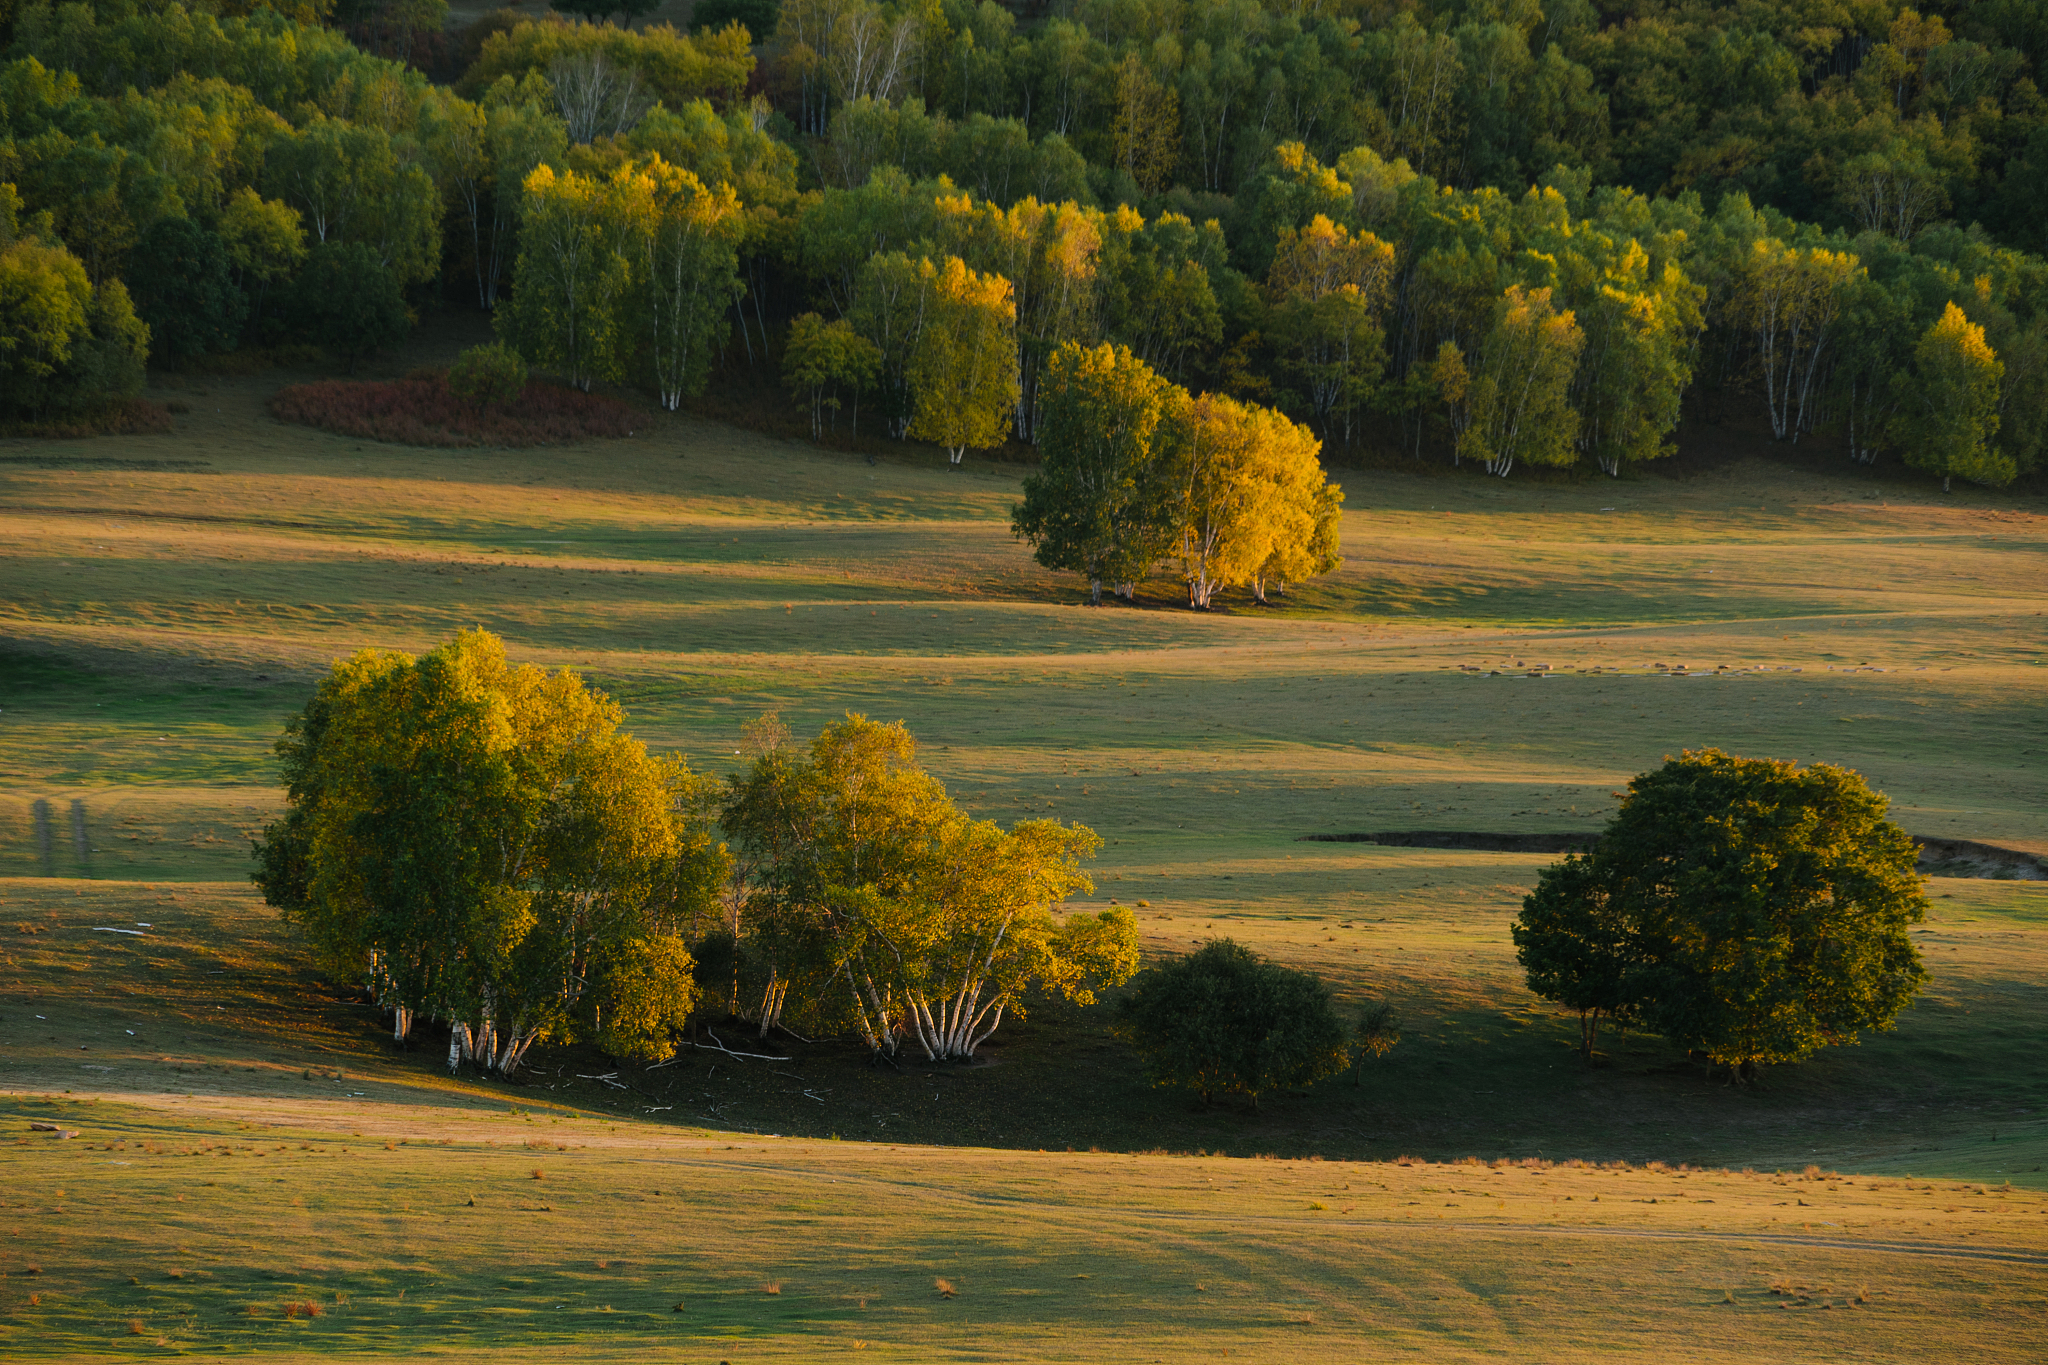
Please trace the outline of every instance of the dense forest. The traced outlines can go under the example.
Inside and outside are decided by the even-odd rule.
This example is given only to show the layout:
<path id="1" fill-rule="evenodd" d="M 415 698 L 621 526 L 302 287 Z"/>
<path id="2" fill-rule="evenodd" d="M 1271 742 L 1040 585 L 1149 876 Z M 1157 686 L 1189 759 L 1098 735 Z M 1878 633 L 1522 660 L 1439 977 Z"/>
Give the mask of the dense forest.
<path id="1" fill-rule="evenodd" d="M 2048 419 L 2048 119 L 2048 3 L 2004 0 L 1904 8 L 1882 0 L 1722 4 L 1575 0 L 1069 0 L 1010 9 L 987 0 L 698 0 L 689 32 L 632 23 L 648 0 L 563 2 L 578 15 L 503 11 L 451 28 L 443 0 L 283 4 L 91 0 L 13 8 L 0 78 L 0 401 L 19 419 L 139 393 L 144 369 L 311 341 L 350 359 L 391 343 L 424 307 L 482 308 L 525 359 L 579 386 L 630 385 L 676 407 L 722 365 L 782 384 L 818 427 L 866 414 L 876 430 L 962 449 L 1040 439 L 1043 377 L 1063 346 L 1114 344 L 1171 385 L 1285 413 L 1321 440 L 1323 459 L 1402 457 L 1620 472 L 1670 452 L 1680 418 L 1746 423 L 1767 436 L 1998 486 L 2039 465 Z"/>

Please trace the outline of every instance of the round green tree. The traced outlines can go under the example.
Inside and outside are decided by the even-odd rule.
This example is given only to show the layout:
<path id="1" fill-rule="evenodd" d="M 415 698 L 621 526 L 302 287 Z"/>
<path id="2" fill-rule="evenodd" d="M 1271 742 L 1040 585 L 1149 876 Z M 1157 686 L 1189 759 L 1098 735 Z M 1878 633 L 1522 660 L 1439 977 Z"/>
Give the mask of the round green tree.
<path id="1" fill-rule="evenodd" d="M 1744 758 L 1711 749 L 1688 752 L 1637 778 L 1595 852 L 1548 868 L 1514 926 L 1518 952 L 1533 991 L 1586 1013 L 1630 1018 L 1746 1082 L 1759 1065 L 1801 1061 L 1825 1047 L 1855 1043 L 1863 1030 L 1886 1030 L 1919 990 L 1926 974 L 1908 932 L 1926 913 L 1914 840 L 1886 817 L 1887 800 L 1847 768 Z"/>
<path id="2" fill-rule="evenodd" d="M 1120 1006 L 1120 1025 L 1142 1053 L 1153 1084 L 1193 1089 L 1206 1102 L 1221 1093 L 1245 1093 L 1256 1107 L 1258 1094 L 1276 1087 L 1307 1085 L 1347 1067 L 1349 1032 L 1336 1013 L 1328 988 L 1315 976 L 1265 960 L 1229 939 L 1218 939 L 1189 955 L 1147 972 Z"/>

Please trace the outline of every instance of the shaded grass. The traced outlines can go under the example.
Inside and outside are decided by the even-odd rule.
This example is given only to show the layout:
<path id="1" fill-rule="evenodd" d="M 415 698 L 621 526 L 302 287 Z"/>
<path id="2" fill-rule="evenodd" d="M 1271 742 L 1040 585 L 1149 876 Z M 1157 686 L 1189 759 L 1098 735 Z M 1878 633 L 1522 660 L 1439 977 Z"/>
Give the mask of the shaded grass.
<path id="1" fill-rule="evenodd" d="M 1258 1112 L 1146 1087 L 1132 1051 L 1107 1030 L 1112 1011 L 1038 1003 L 995 1035 L 980 1066 L 870 1067 L 852 1044 L 774 1040 L 787 1063 L 749 1063 L 684 1049 L 679 1062 L 649 1070 L 579 1049 L 542 1046 L 519 1083 L 447 1076 L 431 1027 L 405 1052 L 390 1047 L 380 1016 L 353 991 L 324 982 L 291 935 L 247 888 L 163 881 L 151 886 L 22 878 L 0 883 L 0 1089 L 182 1095 L 224 1114 L 254 1098 L 296 1105 L 354 1101 L 474 1109 L 505 1105 L 733 1131 L 1010 1148 L 1263 1152 L 1349 1158 L 1554 1157 L 1948 1172 L 2048 1189 L 2047 1086 L 2033 1044 L 2048 1025 L 2048 889 L 2029 883 L 1937 880 L 1934 916 L 1919 934 L 1931 985 L 1894 1031 L 1769 1074 L 1758 1089 L 1729 1089 L 1652 1037 L 1607 1035 L 1596 1067 L 1576 1058 L 1577 1022 L 1522 989 L 1504 929 L 1542 858 L 1356 845 L 1298 845 L 1298 852 L 1244 850 L 1201 867 L 1132 863 L 1104 877 L 1096 903 L 1147 901 L 1137 913 L 1148 954 L 1176 953 L 1223 934 L 1323 975 L 1348 1011 L 1382 998 L 1402 1011 L 1405 1040 L 1388 1059 L 1304 1091 L 1263 1097 Z M 627 1091 L 578 1077 L 617 1072 Z M 147 926 L 140 937 L 95 931 Z"/>
<path id="2" fill-rule="evenodd" d="M 1679 1170 L 1006 1153 L 671 1133 L 544 1114 L 451 1115 L 374 1108 L 355 1115 L 358 1133 L 281 1114 L 233 1125 L 178 1108 L 12 1099 L 10 1120 L 59 1113 L 82 1138 L 11 1149 L 30 1190 L 65 1190 L 62 1214 L 45 1196 L 9 1198 L 9 1221 L 33 1223 L 44 1243 L 37 1305 L 0 1280 L 0 1340 L 14 1359 L 47 1359 L 100 1349 L 132 1319 L 183 1349 L 319 1357 L 412 1351 L 429 1334 L 437 1350 L 525 1360 L 565 1349 L 603 1360 L 660 1351 L 692 1358 L 812 1358 L 854 1345 L 904 1359 L 1048 1359 L 1356 1359 L 1359 1352 L 1419 1351 L 1449 1361 L 1566 1350 L 1575 1355 L 1628 1355 L 1684 1332 L 1690 1358 L 1741 1360 L 1923 1351 L 2025 1360 L 2043 1327 L 2042 1196 L 1992 1185 Z M 517 1143 L 537 1127 L 571 1139 L 543 1205 L 525 1180 Z"/>

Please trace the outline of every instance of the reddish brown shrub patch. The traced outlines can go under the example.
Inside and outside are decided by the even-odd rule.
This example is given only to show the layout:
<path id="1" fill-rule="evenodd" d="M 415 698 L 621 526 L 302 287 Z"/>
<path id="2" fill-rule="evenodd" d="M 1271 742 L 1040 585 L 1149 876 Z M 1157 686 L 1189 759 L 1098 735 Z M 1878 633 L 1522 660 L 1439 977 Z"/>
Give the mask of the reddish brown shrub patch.
<path id="1" fill-rule="evenodd" d="M 349 436 L 390 443 L 434 447 L 487 446 L 517 447 L 566 443 L 597 437 L 625 437 L 646 419 L 618 401 L 543 382 L 529 382 L 515 402 L 489 407 L 476 405 L 450 392 L 445 371 L 426 371 L 395 381 L 322 381 L 283 388 L 270 400 L 271 413 L 281 420 Z"/>

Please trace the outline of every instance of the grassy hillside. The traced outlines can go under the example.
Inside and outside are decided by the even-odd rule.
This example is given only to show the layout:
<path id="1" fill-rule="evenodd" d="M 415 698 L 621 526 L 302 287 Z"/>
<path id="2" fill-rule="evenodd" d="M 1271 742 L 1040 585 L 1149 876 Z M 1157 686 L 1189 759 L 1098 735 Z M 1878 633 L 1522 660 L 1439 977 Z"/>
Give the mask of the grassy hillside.
<path id="1" fill-rule="evenodd" d="M 11 443 L 0 466 L 0 1083 L 9 1132 L 46 1117 L 85 1136 L 13 1147 L 0 1325 L 12 1355 L 207 1346 L 307 1354 L 382 1350 L 423 1326 L 476 1351 L 642 1353 L 658 1340 L 714 1360 L 854 1347 L 949 1359 L 1002 1337 L 1004 1359 L 1319 1358 L 1370 1344 L 1448 1359 L 1526 1353 L 1537 1339 L 1620 1353 L 1679 1330 L 1707 1356 L 1903 1354 L 1902 1323 L 1958 1352 L 2017 1357 L 2040 1332 L 2046 1175 L 2048 883 L 1938 879 L 1923 942 L 1932 985 L 1895 1031 L 1736 1091 L 1711 1085 L 1655 1038 L 1616 1038 L 1593 1070 L 1570 1053 L 1576 1027 L 1521 989 L 1505 927 L 1545 857 L 1298 841 L 1302 834 L 1403 829 L 1594 830 L 1627 777 L 1687 745 L 1850 764 L 1872 776 L 1909 830 L 2043 852 L 2048 507 L 1804 463 L 1690 456 L 1667 474 L 1582 485 L 1385 472 L 1347 476 L 1346 568 L 1266 608 L 1190 614 L 1159 584 L 1133 605 L 1088 610 L 1080 585 L 1040 572 L 1007 530 L 1020 471 L 904 456 L 879 464 L 655 414 L 631 440 L 563 451 L 419 452 L 278 427 L 263 414 L 271 378 L 195 383 L 174 435 L 111 443 Z M 504 634 L 517 657 L 581 668 L 623 700 L 638 734 L 712 772 L 731 767 L 742 722 L 772 707 L 801 733 L 848 708 L 910 723 L 929 763 L 976 813 L 1081 819 L 1106 836 L 1093 902 L 1135 905 L 1150 953 L 1224 934 L 1325 975 L 1346 1000 L 1393 999 L 1408 1036 L 1387 1064 L 1246 1110 L 1148 1090 L 1099 1010 L 1034 1009 L 973 1069 L 874 1071 L 837 1043 L 776 1045 L 788 1063 L 735 1063 L 704 1052 L 651 1072 L 546 1047 L 522 1086 L 448 1080 L 431 1052 L 391 1052 L 371 1010 L 322 980 L 246 884 L 248 837 L 278 810 L 268 744 L 332 657 L 365 646 L 424 649 L 472 622 Z M 1732 1176 L 1311 1164 L 1409 1155 L 1855 1170 L 1854 1211 L 1816 1222 L 1796 1201 L 1848 1200 L 1849 1185 Z M 1601 1194 L 1599 1228 L 1543 1201 Z M 573 1150 L 540 1158 L 519 1145 L 543 1130 Z"/>
<path id="2" fill-rule="evenodd" d="M 1983 1182 L 1847 1178 L 1825 1171 L 1740 1173 L 1521 1165 L 1388 1164 L 913 1148 L 669 1133 L 524 1107 L 465 1111 L 356 1106 L 251 1101 L 230 1118 L 194 1105 L 58 1099 L 9 1103 L 9 1119 L 68 1124 L 80 1137 L 13 1151 L 0 1343 L 17 1360 L 223 1352 L 295 1360 L 432 1351 L 500 1359 L 793 1359 L 1106 1361 L 1222 1359 L 1297 1363 L 1416 1352 L 1431 1360 L 1630 1356 L 1683 1339 L 1688 1360 L 2032 1358 L 2047 1323 L 2043 1196 Z"/>

